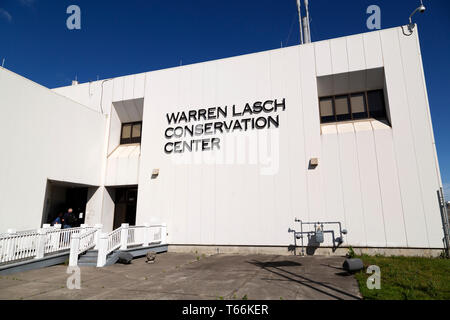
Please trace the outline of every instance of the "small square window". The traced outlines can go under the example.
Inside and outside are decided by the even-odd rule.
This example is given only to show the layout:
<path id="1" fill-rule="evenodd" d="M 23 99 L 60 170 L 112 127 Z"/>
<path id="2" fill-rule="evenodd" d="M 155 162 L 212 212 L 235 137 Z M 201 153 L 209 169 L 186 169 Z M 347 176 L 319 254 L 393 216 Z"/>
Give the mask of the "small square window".
<path id="1" fill-rule="evenodd" d="M 336 120 L 335 119 L 333 105 L 333 100 L 332 96 L 327 98 L 321 98 L 319 103 L 320 105 L 320 110 L 321 122 L 324 123 L 331 122 L 335 122 Z"/>
<path id="2" fill-rule="evenodd" d="M 131 134 L 132 126 L 131 124 L 126 124 L 128 125 L 123 125 L 122 130 L 122 139 L 127 139 L 131 138 Z"/>
<path id="3" fill-rule="evenodd" d="M 346 95 L 342 96 L 336 96 L 335 98 L 335 102 L 336 120 L 339 121 L 351 120 L 351 116 L 349 106 L 348 97 L 349 96 Z"/>
<path id="4" fill-rule="evenodd" d="M 356 93 L 358 94 L 353 94 L 350 96 L 351 106 L 352 113 L 353 119 L 363 119 L 368 117 L 365 95 L 364 93 Z"/>
<path id="5" fill-rule="evenodd" d="M 136 122 L 132 123 L 126 123 L 122 125 L 122 130 L 121 135 L 120 144 L 131 144 L 140 143 L 141 141 L 142 122 Z"/>
<path id="6" fill-rule="evenodd" d="M 132 134 L 132 138 L 140 138 L 141 136 L 141 123 L 139 123 L 134 125 L 133 124 Z"/>

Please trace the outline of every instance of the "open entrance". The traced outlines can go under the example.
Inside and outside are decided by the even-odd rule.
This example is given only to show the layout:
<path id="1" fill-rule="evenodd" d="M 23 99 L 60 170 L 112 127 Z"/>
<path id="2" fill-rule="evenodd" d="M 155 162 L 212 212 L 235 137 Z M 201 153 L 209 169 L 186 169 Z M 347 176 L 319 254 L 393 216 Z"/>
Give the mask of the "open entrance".
<path id="1" fill-rule="evenodd" d="M 78 227 L 85 222 L 86 205 L 89 200 L 88 191 L 91 186 L 48 180 L 47 184 L 44 207 L 42 222 L 44 224 L 46 223 L 53 224 L 56 218 L 66 213 L 72 208 L 72 212 L 69 227 Z"/>
<path id="2" fill-rule="evenodd" d="M 120 187 L 108 188 L 108 191 L 113 199 L 115 204 L 114 217 L 113 228 L 114 230 L 120 227 L 122 223 L 127 223 L 130 225 L 136 225 L 136 210 L 137 206 L 138 186 L 128 186 L 126 187 Z"/>

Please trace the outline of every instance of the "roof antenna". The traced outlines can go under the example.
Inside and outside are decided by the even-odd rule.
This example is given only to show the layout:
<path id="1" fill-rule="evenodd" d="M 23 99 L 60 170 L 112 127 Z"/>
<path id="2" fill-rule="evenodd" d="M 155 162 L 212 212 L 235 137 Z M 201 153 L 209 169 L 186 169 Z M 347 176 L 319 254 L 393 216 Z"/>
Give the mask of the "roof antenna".
<path id="1" fill-rule="evenodd" d="M 414 27 L 415 29 L 415 25 L 412 21 L 412 17 L 419 11 L 420 13 L 424 13 L 426 9 L 427 8 L 423 5 L 423 1 L 421 0 L 420 1 L 420 6 L 415 9 L 412 13 L 409 18 L 408 30 L 409 30 L 412 35 L 413 31 Z"/>
<path id="2" fill-rule="evenodd" d="M 77 79 L 77 76 L 76 74 L 75 80 L 72 81 L 72 86 L 80 84 L 79 83 Z"/>
<path id="3" fill-rule="evenodd" d="M 300 37 L 300 44 L 302 44 L 304 43 L 303 32 L 302 21 L 301 8 L 301 4 L 300 0 L 297 0 L 297 6 L 299 18 Z"/>
<path id="4" fill-rule="evenodd" d="M 2 63 L 2 68 L 4 68 L 5 58 L 3 58 Z"/>
<path id="5" fill-rule="evenodd" d="M 306 11 L 306 17 L 304 17 L 304 35 L 305 43 L 311 43 L 310 23 L 309 10 L 309 2 L 308 0 L 304 0 Z"/>

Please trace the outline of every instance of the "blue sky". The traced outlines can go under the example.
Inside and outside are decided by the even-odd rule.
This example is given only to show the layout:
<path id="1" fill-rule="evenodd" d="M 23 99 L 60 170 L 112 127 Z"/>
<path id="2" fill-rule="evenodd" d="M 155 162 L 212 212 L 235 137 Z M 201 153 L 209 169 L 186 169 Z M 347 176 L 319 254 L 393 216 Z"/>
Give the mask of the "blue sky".
<path id="1" fill-rule="evenodd" d="M 67 85 L 76 77 L 82 82 L 177 66 L 181 63 L 188 64 L 277 48 L 281 45 L 294 45 L 299 42 L 296 0 L 234 0 L 222 1 L 210 0 L 172 1 L 134 0 L 121 1 L 113 0 L 0 0 L 0 60 L 6 58 L 5 67 L 50 88 Z M 450 0 L 423 0 L 428 10 L 423 14 L 414 16 L 419 27 L 424 66 L 443 182 L 447 187 L 450 200 L 450 75 Z M 419 3 L 419 0 L 310 0 L 313 41 L 366 32 L 366 8 L 373 3 L 381 7 L 381 28 L 388 28 L 407 23 L 409 15 Z M 81 30 L 71 31 L 66 28 L 66 8 L 73 3 L 81 7 Z"/>

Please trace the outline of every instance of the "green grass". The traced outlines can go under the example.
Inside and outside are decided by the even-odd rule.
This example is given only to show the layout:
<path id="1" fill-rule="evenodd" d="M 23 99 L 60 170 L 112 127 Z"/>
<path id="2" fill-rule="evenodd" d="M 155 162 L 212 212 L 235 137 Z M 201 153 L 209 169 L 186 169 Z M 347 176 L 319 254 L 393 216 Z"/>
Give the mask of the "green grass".
<path id="1" fill-rule="evenodd" d="M 411 257 L 399 257 L 367 256 L 366 255 L 356 257 L 363 260 L 365 269 L 355 274 L 361 293 L 365 299 L 374 300 L 450 300 L 450 259 Z M 381 271 L 381 290 L 369 290 L 366 284 L 367 278 L 371 275 L 366 273 L 368 265 L 376 265 L 380 267 Z"/>

